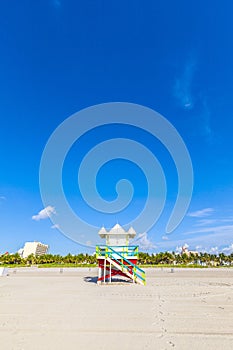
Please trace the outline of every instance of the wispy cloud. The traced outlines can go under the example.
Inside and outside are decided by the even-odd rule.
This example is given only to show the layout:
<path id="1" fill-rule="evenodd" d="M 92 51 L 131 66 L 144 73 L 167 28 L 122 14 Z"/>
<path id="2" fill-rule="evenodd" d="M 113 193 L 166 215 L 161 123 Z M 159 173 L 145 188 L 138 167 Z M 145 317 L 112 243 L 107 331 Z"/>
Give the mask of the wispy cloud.
<path id="1" fill-rule="evenodd" d="M 197 226 L 206 226 L 216 224 L 219 222 L 218 219 L 200 219 L 202 220 L 198 220 L 198 222 L 194 225 Z"/>
<path id="2" fill-rule="evenodd" d="M 227 247 L 223 248 L 222 250 L 225 254 L 229 254 L 233 253 L 233 243 Z"/>
<path id="3" fill-rule="evenodd" d="M 43 209 L 37 214 L 32 216 L 32 220 L 38 221 L 46 219 L 50 217 L 54 214 L 56 214 L 55 208 L 51 206 L 47 206 L 47 207 Z"/>
<path id="4" fill-rule="evenodd" d="M 205 217 L 211 215 L 214 211 L 214 209 L 212 208 L 205 208 L 197 211 L 191 212 L 190 212 L 186 215 L 190 217 L 200 218 Z"/>
<path id="5" fill-rule="evenodd" d="M 206 208 L 201 210 L 189 213 L 188 216 L 192 217 L 197 219 L 197 221 L 190 230 L 182 233 L 185 235 L 195 235 L 200 236 L 204 234 L 209 234 L 210 236 L 212 235 L 220 237 L 222 236 L 227 237 L 228 234 L 229 239 L 233 234 L 233 216 L 231 215 L 224 217 L 204 218 L 206 217 L 213 214 L 214 210 L 213 208 Z M 221 240 L 219 241 L 220 245 L 221 245 Z"/>
<path id="6" fill-rule="evenodd" d="M 202 91 L 196 91 L 196 87 L 194 83 L 195 73 L 199 64 L 197 62 L 192 56 L 185 64 L 182 72 L 178 78 L 175 81 L 173 88 L 173 94 L 179 106 L 185 110 L 194 110 L 196 114 L 196 117 L 200 124 L 199 125 L 201 135 L 205 138 L 207 142 L 213 141 L 213 131 L 211 127 L 211 111 L 208 103 L 206 94 Z"/>
<path id="7" fill-rule="evenodd" d="M 162 240 L 169 240 L 168 236 L 162 236 Z"/>
<path id="8" fill-rule="evenodd" d="M 188 235 L 195 234 L 206 233 L 223 234 L 229 233 L 231 236 L 233 233 L 233 224 L 231 225 L 220 225 L 209 227 L 204 227 L 188 231 L 187 231 L 183 234 Z"/>
<path id="9" fill-rule="evenodd" d="M 194 98 L 192 92 L 192 87 L 193 79 L 196 68 L 196 62 L 192 59 L 187 62 L 184 68 L 184 70 L 182 74 L 179 78 L 176 79 L 174 87 L 174 95 L 181 107 L 185 109 L 192 109 L 194 105 Z"/>
<path id="10" fill-rule="evenodd" d="M 52 2 L 53 6 L 57 9 L 61 8 L 62 4 L 62 1 L 60 0 L 52 0 Z"/>
<path id="11" fill-rule="evenodd" d="M 133 241 L 130 242 L 133 244 L 138 245 L 141 250 L 148 250 L 156 248 L 156 247 L 153 242 L 149 239 L 147 233 L 145 232 L 140 234 L 139 234 L 135 237 Z"/>
<path id="12" fill-rule="evenodd" d="M 192 231 L 184 233 L 180 235 L 179 239 L 172 240 L 172 235 L 169 241 L 163 242 L 157 242 L 157 247 L 156 251 L 165 251 L 171 250 L 171 251 L 175 250 L 176 252 L 180 252 L 181 247 L 186 244 L 190 246 L 190 250 L 196 250 L 200 252 L 211 252 L 216 251 L 216 246 L 218 249 L 218 253 L 223 252 L 226 254 L 231 254 L 232 243 L 233 231 L 233 226 L 228 225 L 228 226 L 215 227 L 211 229 L 207 227 L 204 232 L 200 231 Z"/>
<path id="13" fill-rule="evenodd" d="M 184 234 L 177 240 L 172 240 L 166 241 L 165 245 L 161 242 L 157 243 L 157 250 L 169 250 L 167 249 L 174 250 L 177 246 L 177 252 L 179 252 L 179 249 L 186 244 L 188 244 L 191 250 L 197 250 L 203 252 L 210 252 L 212 248 L 218 247 L 218 251 L 221 252 L 223 251 L 226 252 L 226 248 L 230 249 L 233 235 L 233 225 L 230 227 L 218 228 L 214 228 L 213 231 L 206 229 L 204 232 L 198 231 L 187 232 L 188 235 Z M 190 237 L 187 236 L 190 234 Z"/>
<path id="14" fill-rule="evenodd" d="M 55 224 L 50 227 L 53 229 L 59 229 L 60 228 L 58 224 Z"/>
<path id="15" fill-rule="evenodd" d="M 233 217 L 231 208 L 226 211 L 219 208 L 217 210 L 213 208 L 206 208 L 189 213 L 190 217 L 191 226 L 185 228 L 185 230 L 179 231 L 179 235 L 169 235 L 169 240 L 157 242 L 157 249 L 164 250 L 179 248 L 186 243 L 191 247 L 191 250 L 197 250 L 202 252 L 217 253 L 223 252 L 227 254 L 231 252 L 233 240 Z"/>
<path id="16" fill-rule="evenodd" d="M 232 223 L 233 225 L 233 218 L 229 217 L 230 218 L 224 218 L 208 219 L 202 219 L 198 220 L 198 221 L 195 225 L 196 227 L 203 226 L 217 225 L 221 225 L 225 223 Z"/>

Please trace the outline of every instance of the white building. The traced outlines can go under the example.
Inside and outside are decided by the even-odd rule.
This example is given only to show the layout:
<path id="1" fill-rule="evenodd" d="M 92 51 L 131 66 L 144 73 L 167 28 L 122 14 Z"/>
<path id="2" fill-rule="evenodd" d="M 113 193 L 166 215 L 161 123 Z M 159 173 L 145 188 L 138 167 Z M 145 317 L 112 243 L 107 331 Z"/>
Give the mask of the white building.
<path id="1" fill-rule="evenodd" d="M 30 255 L 32 254 L 36 256 L 38 256 L 46 254 L 48 250 L 49 246 L 41 243 L 42 242 L 26 242 L 23 248 L 18 251 L 22 258 L 26 258 Z"/>
<path id="2" fill-rule="evenodd" d="M 193 251 L 189 250 L 187 246 L 186 245 L 182 246 L 181 253 L 182 254 L 187 254 L 185 255 L 190 256 L 192 254 L 196 256 L 200 255 L 199 254 L 198 251 Z"/>

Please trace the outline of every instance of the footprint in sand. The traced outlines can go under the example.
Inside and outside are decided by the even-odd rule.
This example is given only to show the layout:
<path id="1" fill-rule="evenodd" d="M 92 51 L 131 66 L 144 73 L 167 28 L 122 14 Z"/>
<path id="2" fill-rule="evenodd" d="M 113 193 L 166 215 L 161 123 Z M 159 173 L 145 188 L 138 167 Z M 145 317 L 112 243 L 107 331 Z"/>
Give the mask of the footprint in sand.
<path id="1" fill-rule="evenodd" d="M 167 343 L 173 347 L 175 347 L 175 344 L 172 342 L 170 341 Z"/>

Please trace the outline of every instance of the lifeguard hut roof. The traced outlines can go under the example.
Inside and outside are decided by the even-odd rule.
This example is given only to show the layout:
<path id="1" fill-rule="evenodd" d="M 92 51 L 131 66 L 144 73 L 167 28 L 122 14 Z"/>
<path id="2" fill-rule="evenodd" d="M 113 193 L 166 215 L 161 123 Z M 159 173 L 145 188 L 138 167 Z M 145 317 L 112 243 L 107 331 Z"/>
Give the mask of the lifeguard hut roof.
<path id="1" fill-rule="evenodd" d="M 102 227 L 99 232 L 98 232 L 101 238 L 106 238 L 106 235 L 112 235 L 110 236 L 119 235 L 126 236 L 126 235 L 130 238 L 134 238 L 136 234 L 135 230 L 131 227 L 130 228 L 128 231 L 126 231 L 118 224 L 117 224 L 110 230 L 108 231 L 104 228 L 106 227 Z"/>

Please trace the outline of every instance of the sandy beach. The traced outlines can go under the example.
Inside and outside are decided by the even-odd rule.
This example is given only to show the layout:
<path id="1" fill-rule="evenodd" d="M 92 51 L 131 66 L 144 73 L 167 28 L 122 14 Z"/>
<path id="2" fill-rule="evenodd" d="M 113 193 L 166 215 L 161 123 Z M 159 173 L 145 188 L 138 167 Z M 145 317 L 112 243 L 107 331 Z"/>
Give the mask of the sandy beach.
<path id="1" fill-rule="evenodd" d="M 96 282 L 97 268 L 63 269 L 63 273 L 58 269 L 22 268 L 9 270 L 9 276 L 0 278 L 0 339 L 1 349 L 7 350 L 68 349 L 158 349 L 233 349 L 233 269 L 175 269 L 173 274 L 170 269 L 146 269 L 147 282 L 146 286 L 130 284 L 97 286 Z"/>

